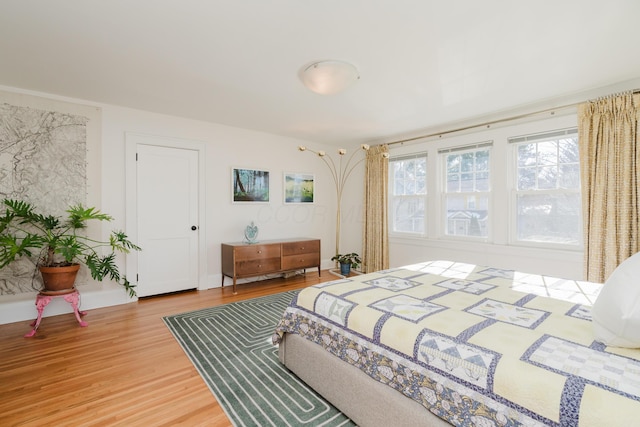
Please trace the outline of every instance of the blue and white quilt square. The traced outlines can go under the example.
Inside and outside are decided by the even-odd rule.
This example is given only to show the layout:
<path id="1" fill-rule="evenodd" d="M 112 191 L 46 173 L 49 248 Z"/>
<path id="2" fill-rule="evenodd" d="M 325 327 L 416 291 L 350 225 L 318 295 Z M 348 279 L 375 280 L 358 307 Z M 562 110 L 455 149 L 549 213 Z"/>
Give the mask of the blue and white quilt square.
<path id="1" fill-rule="evenodd" d="M 445 309 L 445 307 L 431 303 L 406 295 L 398 295 L 384 299 L 370 305 L 371 307 L 391 314 L 398 317 L 406 319 L 410 321 L 416 322 L 432 314 Z"/>
<path id="2" fill-rule="evenodd" d="M 479 295 L 497 286 L 489 284 L 482 283 L 459 279 L 450 279 L 439 283 L 436 283 L 435 286 L 443 287 L 449 289 L 460 291 L 476 295 Z"/>
<path id="3" fill-rule="evenodd" d="M 370 280 L 364 281 L 363 283 L 393 291 L 400 291 L 412 288 L 421 284 L 418 282 L 402 278 L 391 276 L 385 276 L 383 277 L 377 278 Z"/>
<path id="4" fill-rule="evenodd" d="M 314 311 L 319 315 L 340 325 L 345 326 L 347 317 L 355 304 L 324 292 L 317 296 L 315 303 Z"/>
<path id="5" fill-rule="evenodd" d="M 464 310 L 465 311 L 491 319 L 498 321 L 515 325 L 531 329 L 534 329 L 548 317 L 550 313 L 546 311 L 528 308 L 490 299 L 484 299 L 484 300 Z"/>

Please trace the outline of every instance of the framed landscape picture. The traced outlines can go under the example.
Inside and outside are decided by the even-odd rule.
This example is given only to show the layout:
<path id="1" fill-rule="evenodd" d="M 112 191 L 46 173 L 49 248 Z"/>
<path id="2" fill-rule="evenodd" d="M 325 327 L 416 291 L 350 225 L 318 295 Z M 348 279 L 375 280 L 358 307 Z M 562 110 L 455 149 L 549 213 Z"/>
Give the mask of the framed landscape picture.
<path id="1" fill-rule="evenodd" d="M 314 203 L 315 179 L 313 174 L 297 173 L 284 173 L 284 203 Z"/>
<path id="2" fill-rule="evenodd" d="M 239 168 L 232 168 L 232 202 L 269 202 L 269 171 L 263 170 Z"/>

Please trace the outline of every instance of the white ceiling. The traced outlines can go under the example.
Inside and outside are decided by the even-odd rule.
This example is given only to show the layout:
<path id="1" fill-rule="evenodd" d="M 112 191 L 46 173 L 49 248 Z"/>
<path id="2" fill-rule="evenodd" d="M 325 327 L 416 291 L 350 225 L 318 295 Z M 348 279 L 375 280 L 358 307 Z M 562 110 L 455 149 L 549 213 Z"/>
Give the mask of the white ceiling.
<path id="1" fill-rule="evenodd" d="M 213 122 L 330 144 L 350 144 L 390 140 L 435 128 L 539 106 L 550 106 L 597 88 L 627 86 L 640 78 L 640 24 L 640 0 L 387 0 L 15 0 L 0 0 L 0 85 Z M 300 68 L 323 58 L 352 62 L 359 70 L 362 78 L 344 93 L 326 97 L 306 90 L 297 77 Z"/>

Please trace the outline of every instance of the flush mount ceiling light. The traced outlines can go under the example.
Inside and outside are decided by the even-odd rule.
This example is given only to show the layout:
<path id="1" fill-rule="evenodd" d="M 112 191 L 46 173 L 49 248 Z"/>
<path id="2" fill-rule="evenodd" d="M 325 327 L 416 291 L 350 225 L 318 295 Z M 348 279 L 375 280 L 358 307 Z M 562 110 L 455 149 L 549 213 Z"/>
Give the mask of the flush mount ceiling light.
<path id="1" fill-rule="evenodd" d="M 333 60 L 316 62 L 304 68 L 300 74 L 300 79 L 307 88 L 316 93 L 326 95 L 338 93 L 344 90 L 360 78 L 358 71 L 355 66 L 346 62 Z"/>

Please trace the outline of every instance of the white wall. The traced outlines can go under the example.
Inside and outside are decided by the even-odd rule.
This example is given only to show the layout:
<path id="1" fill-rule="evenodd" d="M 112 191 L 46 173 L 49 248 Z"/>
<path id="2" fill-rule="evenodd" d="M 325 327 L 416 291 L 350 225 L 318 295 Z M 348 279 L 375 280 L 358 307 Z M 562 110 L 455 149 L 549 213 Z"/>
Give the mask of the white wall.
<path id="1" fill-rule="evenodd" d="M 569 111 L 559 116 L 553 116 L 517 124 L 508 123 L 478 130 L 415 142 L 402 146 L 392 146 L 391 156 L 426 151 L 428 155 L 428 193 L 434 195 L 428 201 L 428 238 L 391 236 L 390 241 L 390 266 L 398 266 L 428 260 L 444 259 L 535 273 L 580 280 L 583 276 L 583 250 L 556 250 L 510 245 L 508 240 L 509 218 L 509 204 L 507 187 L 509 154 L 507 138 L 578 126 L 575 111 Z M 489 141 L 493 140 L 492 157 L 492 204 L 491 219 L 492 236 L 489 242 L 474 242 L 457 239 L 453 240 L 439 236 L 436 187 L 438 180 L 437 171 L 435 167 L 439 149 Z"/>
<path id="2" fill-rule="evenodd" d="M 260 240 L 295 237 L 321 238 L 323 268 L 330 267 L 335 245 L 335 187 L 327 166 L 312 153 L 298 151 L 297 146 L 302 145 L 334 155 L 338 148 L 253 131 L 137 110 L 30 92 L 23 92 L 63 101 L 98 106 L 102 108 L 101 185 L 101 209 L 115 217 L 109 228 L 126 230 L 125 181 L 125 132 L 133 132 L 161 137 L 199 141 L 206 145 L 206 179 L 207 283 L 204 288 L 221 286 L 220 242 L 242 240 L 244 227 L 253 220 L 260 229 Z M 426 239 L 390 237 L 390 260 L 392 267 L 433 259 L 448 259 L 576 279 L 582 278 L 582 252 L 525 248 L 507 245 L 505 223 L 500 223 L 495 229 L 492 243 L 481 243 L 445 240 L 437 237 L 432 223 L 430 227 L 431 238 Z M 433 161 L 439 148 L 489 140 L 494 140 L 494 183 L 506 181 L 506 137 L 575 126 L 577 117 L 573 114 L 515 125 L 494 127 L 486 130 L 415 142 L 404 146 L 392 146 L 391 155 L 427 150 Z M 343 198 L 341 252 L 361 252 L 363 168 L 361 164 L 348 181 Z M 264 169 L 271 171 L 271 202 L 267 204 L 231 204 L 231 170 L 234 166 Z M 283 200 L 283 172 L 302 172 L 316 174 L 316 202 L 312 205 L 284 205 Z M 89 284 L 81 289 L 83 310 L 130 302 L 123 289 L 107 282 Z M 34 318 L 36 314 L 34 305 L 35 295 L 24 294 L 0 298 L 0 324 Z M 70 312 L 69 306 L 57 299 L 45 310 L 46 316 Z M 493 206 L 502 209 L 507 205 L 506 199 L 496 199 Z M 358 147 L 344 147 L 350 150 Z"/>
<path id="3" fill-rule="evenodd" d="M 102 108 L 101 187 L 101 209 L 115 218 L 108 228 L 126 230 L 125 181 L 125 132 L 132 132 L 155 136 L 199 141 L 206 145 L 206 181 L 207 283 L 205 288 L 221 286 L 220 243 L 227 241 L 242 241 L 245 226 L 253 220 L 260 230 L 259 240 L 298 237 L 321 238 L 323 269 L 333 265 L 329 260 L 334 255 L 336 194 L 333 180 L 326 165 L 312 153 L 298 151 L 297 146 L 302 145 L 331 154 L 337 151 L 335 147 L 258 132 L 148 112 L 31 92 L 23 92 L 64 101 L 98 106 Z M 232 204 L 231 199 L 231 170 L 233 166 L 270 170 L 270 204 Z M 343 202 L 343 231 L 342 246 L 344 250 L 361 252 L 361 216 L 363 168 L 361 164 L 348 181 Z M 314 174 L 316 180 L 315 203 L 311 205 L 283 204 L 283 172 L 301 172 Z M 130 302 L 124 290 L 114 284 L 103 282 L 81 287 L 83 310 Z M 0 297 L 0 324 L 36 318 L 35 293 Z M 70 308 L 62 300 L 55 300 L 45 309 L 45 316 L 70 312 Z"/>
<path id="4" fill-rule="evenodd" d="M 322 258 L 327 261 L 333 254 L 335 235 L 335 188 L 329 170 L 317 156 L 308 152 L 301 152 L 296 148 L 301 145 L 316 149 L 325 150 L 329 155 L 338 149 L 320 144 L 215 124 L 184 119 L 135 110 L 108 106 L 103 106 L 103 208 L 121 221 L 124 229 L 125 207 L 123 203 L 124 182 L 124 147 L 125 131 L 165 137 L 170 137 L 204 142 L 206 146 L 206 197 L 209 287 L 220 286 L 220 243 L 227 241 L 242 241 L 245 226 L 253 220 L 259 228 L 259 240 L 295 237 L 317 237 L 322 239 Z M 231 167 L 243 167 L 270 170 L 270 203 L 240 204 L 231 202 Z M 283 203 L 283 172 L 302 172 L 315 174 L 316 183 L 316 202 L 309 205 Z M 358 232 L 351 232 L 344 239 L 347 246 L 355 246 L 359 251 L 361 237 L 361 217 L 349 213 L 362 211 L 361 205 L 362 201 L 357 188 L 362 186 L 363 166 L 360 166 L 350 179 L 343 203 L 349 216 L 344 215 L 343 223 L 354 225 Z M 350 197 L 351 192 L 358 194 L 355 198 Z"/>

